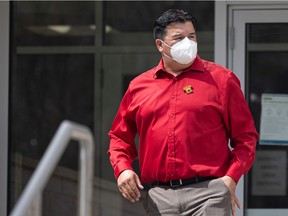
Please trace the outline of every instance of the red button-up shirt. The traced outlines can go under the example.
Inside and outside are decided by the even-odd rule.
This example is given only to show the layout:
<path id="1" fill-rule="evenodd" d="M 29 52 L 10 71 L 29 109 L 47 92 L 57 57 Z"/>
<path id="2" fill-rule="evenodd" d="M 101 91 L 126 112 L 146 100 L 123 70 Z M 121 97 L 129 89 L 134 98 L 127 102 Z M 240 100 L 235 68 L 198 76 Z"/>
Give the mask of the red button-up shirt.
<path id="1" fill-rule="evenodd" d="M 256 143 L 258 138 L 258 134 L 255 129 L 254 122 L 240 87 L 240 82 L 232 72 L 214 63 L 203 60 L 197 56 L 192 66 L 176 77 L 166 72 L 162 60 L 158 66 L 138 76 L 131 82 L 127 91 L 123 98 L 109 134 L 110 138 L 110 147 L 108 151 L 116 179 L 121 172 L 127 169 L 133 169 L 131 164 L 138 155 L 142 182 L 165 181 L 179 179 L 187 179 L 197 176 L 211 176 L 220 177 L 227 175 L 238 181 L 240 177 L 250 169 L 254 160 Z M 135 145 L 134 141 L 136 133 L 139 133 L 139 148 Z M 230 138 L 231 149 L 228 144 Z"/>

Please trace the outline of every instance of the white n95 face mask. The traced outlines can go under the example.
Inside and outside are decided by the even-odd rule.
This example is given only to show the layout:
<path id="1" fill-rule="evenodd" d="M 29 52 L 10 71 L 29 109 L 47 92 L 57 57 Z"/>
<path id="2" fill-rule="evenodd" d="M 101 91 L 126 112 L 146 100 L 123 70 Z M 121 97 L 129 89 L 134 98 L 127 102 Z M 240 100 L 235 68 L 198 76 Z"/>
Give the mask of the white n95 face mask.
<path id="1" fill-rule="evenodd" d="M 163 54 L 169 58 L 174 60 L 181 64 L 188 64 L 190 63 L 196 58 L 197 54 L 197 42 L 196 42 L 185 37 L 185 38 L 180 41 L 176 43 L 172 46 L 167 45 L 164 41 L 161 40 L 164 44 L 170 48 L 172 49 L 170 51 L 172 58 L 166 54 L 164 52 Z"/>

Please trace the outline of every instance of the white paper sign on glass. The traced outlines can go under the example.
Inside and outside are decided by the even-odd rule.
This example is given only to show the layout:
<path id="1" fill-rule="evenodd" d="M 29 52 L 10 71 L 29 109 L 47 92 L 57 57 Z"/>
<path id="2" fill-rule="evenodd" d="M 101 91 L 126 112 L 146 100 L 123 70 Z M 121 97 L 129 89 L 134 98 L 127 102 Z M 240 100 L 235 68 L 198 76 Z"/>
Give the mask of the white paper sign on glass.
<path id="1" fill-rule="evenodd" d="M 288 94 L 262 94 L 261 101 L 262 109 L 261 113 L 260 130 L 260 139 L 259 143 L 263 145 L 288 145 Z"/>

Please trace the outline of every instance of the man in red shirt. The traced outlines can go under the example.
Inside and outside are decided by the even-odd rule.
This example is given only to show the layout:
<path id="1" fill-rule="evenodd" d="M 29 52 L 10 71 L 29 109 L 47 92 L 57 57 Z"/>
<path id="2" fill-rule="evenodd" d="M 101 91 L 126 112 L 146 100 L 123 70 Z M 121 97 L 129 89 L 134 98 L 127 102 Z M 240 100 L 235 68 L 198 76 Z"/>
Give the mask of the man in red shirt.
<path id="1" fill-rule="evenodd" d="M 133 80 L 123 98 L 109 134 L 110 138 L 110 147 L 108 152 L 120 192 L 124 197 L 132 202 L 138 201 L 141 196 L 139 190 L 143 189 L 142 182 L 148 182 L 152 184 L 152 188 L 148 191 L 144 204 L 148 215 L 230 215 L 230 210 L 235 216 L 235 204 L 240 208 L 240 204 L 235 195 L 235 189 L 239 178 L 251 168 L 255 154 L 255 147 L 258 137 L 251 114 L 240 87 L 240 82 L 232 72 L 222 66 L 201 59 L 197 54 L 196 19 L 183 10 L 172 9 L 167 11 L 156 20 L 154 27 L 154 36 L 156 45 L 162 56 L 158 66 L 140 75 Z M 140 164 L 141 178 L 133 171 L 132 163 L 138 155 Z M 138 152 L 134 141 L 137 133 L 140 137 Z"/>

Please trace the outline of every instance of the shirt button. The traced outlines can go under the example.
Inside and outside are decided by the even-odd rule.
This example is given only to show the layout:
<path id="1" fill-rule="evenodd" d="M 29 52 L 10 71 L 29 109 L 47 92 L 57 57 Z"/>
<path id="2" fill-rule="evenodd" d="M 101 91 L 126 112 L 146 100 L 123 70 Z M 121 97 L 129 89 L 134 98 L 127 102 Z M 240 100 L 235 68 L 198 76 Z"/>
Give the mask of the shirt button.
<path id="1" fill-rule="evenodd" d="M 175 95 L 172 95 L 172 99 L 175 99 Z"/>
<path id="2" fill-rule="evenodd" d="M 168 117 L 173 118 L 174 116 L 174 114 L 170 114 L 170 116 Z"/>

